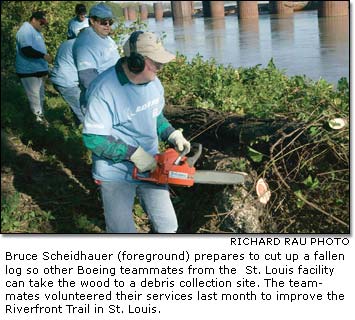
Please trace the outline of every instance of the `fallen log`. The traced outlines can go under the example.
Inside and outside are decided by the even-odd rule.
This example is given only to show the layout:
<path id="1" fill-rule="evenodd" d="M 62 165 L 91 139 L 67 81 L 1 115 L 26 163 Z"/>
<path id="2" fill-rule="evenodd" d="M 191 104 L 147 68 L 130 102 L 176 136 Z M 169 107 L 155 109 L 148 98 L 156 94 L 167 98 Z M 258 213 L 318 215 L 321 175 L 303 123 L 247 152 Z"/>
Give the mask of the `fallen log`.
<path id="1" fill-rule="evenodd" d="M 285 132 L 289 132 L 295 129 L 299 124 L 291 122 L 286 118 L 270 119 L 258 119 L 247 117 L 238 116 L 234 114 L 226 113 L 208 109 L 203 109 L 194 107 L 166 106 L 165 114 L 174 127 L 183 129 L 185 135 L 189 140 L 196 141 L 203 144 L 207 148 L 212 148 L 222 150 L 231 149 L 230 152 L 234 153 L 238 153 L 240 146 L 245 146 L 255 141 L 255 137 L 263 137 L 270 136 L 281 129 Z"/>

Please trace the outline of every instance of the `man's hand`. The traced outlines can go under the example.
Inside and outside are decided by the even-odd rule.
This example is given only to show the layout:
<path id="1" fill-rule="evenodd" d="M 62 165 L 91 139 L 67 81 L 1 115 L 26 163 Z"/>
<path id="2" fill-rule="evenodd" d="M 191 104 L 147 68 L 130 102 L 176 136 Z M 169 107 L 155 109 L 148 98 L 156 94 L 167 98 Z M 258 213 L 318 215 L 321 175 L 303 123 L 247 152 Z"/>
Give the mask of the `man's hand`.
<path id="1" fill-rule="evenodd" d="M 143 149 L 143 148 L 139 147 L 137 149 L 132 155 L 130 159 L 135 165 L 138 169 L 139 172 L 152 171 L 156 168 L 157 164 L 157 163 L 154 157 L 148 153 Z"/>
<path id="2" fill-rule="evenodd" d="M 177 146 L 177 150 L 181 152 L 185 150 L 186 152 L 186 154 L 190 152 L 191 147 L 190 142 L 185 139 L 181 131 L 180 130 L 176 130 L 172 132 L 168 138 L 168 141 L 175 145 L 176 148 Z"/>

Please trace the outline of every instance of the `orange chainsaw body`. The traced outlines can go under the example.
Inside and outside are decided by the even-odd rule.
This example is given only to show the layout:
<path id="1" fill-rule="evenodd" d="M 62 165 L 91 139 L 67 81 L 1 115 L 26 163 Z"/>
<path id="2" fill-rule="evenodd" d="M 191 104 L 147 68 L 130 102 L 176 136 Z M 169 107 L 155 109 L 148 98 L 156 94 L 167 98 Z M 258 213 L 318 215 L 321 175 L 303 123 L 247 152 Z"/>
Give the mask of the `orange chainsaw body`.
<path id="1" fill-rule="evenodd" d="M 173 148 L 169 148 L 164 152 L 155 156 L 157 162 L 157 166 L 155 170 L 149 173 L 149 177 L 140 177 L 138 173 L 138 169 L 135 167 L 132 174 L 133 178 L 138 180 L 147 181 L 159 184 L 166 184 L 184 186 L 189 187 L 193 185 L 194 181 L 195 167 L 188 164 L 186 155 L 182 157 L 177 165 L 175 162 L 179 157 L 179 153 Z"/>

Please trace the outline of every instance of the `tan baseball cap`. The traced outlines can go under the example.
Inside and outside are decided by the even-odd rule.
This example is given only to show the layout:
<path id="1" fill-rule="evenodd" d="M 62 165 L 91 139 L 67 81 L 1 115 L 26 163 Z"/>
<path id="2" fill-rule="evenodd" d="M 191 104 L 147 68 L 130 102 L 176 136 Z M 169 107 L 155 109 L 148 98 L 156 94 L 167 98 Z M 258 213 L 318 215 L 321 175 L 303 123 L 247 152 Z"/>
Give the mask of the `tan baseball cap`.
<path id="1" fill-rule="evenodd" d="M 136 52 L 142 55 L 147 57 L 156 62 L 164 64 L 173 60 L 177 57 L 165 49 L 161 41 L 154 33 L 148 32 L 144 32 L 139 34 L 137 38 L 136 45 Z M 130 56 L 130 40 L 128 39 L 125 43 L 123 47 L 125 56 Z"/>

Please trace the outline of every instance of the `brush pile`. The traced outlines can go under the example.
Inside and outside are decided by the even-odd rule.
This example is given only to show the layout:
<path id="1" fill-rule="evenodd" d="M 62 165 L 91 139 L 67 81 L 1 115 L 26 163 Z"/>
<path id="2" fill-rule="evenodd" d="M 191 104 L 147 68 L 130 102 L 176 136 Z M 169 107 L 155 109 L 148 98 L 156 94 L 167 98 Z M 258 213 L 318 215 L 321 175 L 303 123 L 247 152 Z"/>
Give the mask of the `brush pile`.
<path id="1" fill-rule="evenodd" d="M 347 114 L 331 113 L 309 114 L 308 121 L 296 121 L 291 117 L 281 116 L 276 119 L 254 119 L 217 111 L 192 107 L 170 106 L 165 113 L 175 127 L 184 128 L 184 134 L 192 140 L 203 144 L 204 148 L 203 156 L 196 165 L 201 169 L 213 169 L 223 171 L 244 171 L 250 175 L 250 182 L 245 186 L 223 186 L 197 185 L 189 189 L 174 188 L 172 193 L 176 195 L 175 205 L 180 216 L 182 232 L 285 233 L 349 233 L 349 128 Z M 267 182 L 271 195 L 270 200 L 265 204 L 260 203 L 255 187 L 260 178 Z M 343 121 L 333 119 L 345 119 Z"/>

